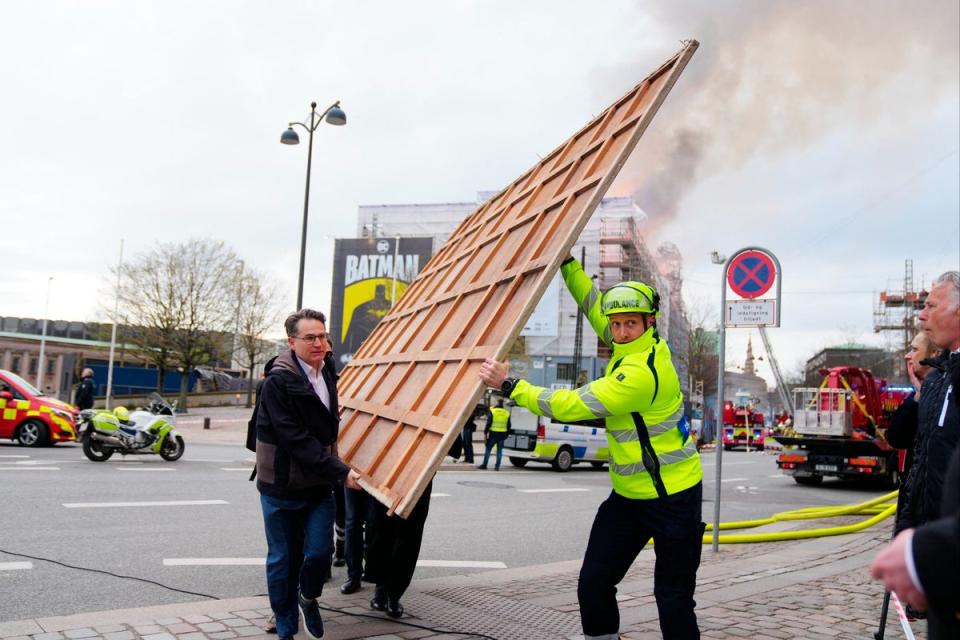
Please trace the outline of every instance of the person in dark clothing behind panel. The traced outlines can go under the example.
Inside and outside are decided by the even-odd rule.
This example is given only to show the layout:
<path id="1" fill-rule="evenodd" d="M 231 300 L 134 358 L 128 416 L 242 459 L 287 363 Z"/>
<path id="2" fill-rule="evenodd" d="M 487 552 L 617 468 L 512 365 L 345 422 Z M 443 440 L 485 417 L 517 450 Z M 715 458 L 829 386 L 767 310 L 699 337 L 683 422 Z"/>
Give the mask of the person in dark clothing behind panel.
<path id="1" fill-rule="evenodd" d="M 310 309 L 302 309 L 286 318 L 285 325 L 290 350 L 277 357 L 261 388 L 256 426 L 256 452 L 257 486 L 260 493 L 268 548 L 266 570 L 269 598 L 280 638 L 292 638 L 298 630 L 298 606 L 304 617 L 304 627 L 310 638 L 323 637 L 323 625 L 316 599 L 320 596 L 333 551 L 334 500 L 332 490 L 337 483 L 356 489 L 359 475 L 338 458 L 336 448 L 339 422 L 337 404 L 336 379 L 324 314 Z M 302 537 L 302 565 L 297 542 Z"/>
<path id="2" fill-rule="evenodd" d="M 372 497 L 367 497 L 373 508 L 367 530 L 367 558 L 366 573 L 370 581 L 376 582 L 374 595 L 370 602 L 371 609 L 386 612 L 389 617 L 398 618 L 402 616 L 404 608 L 400 601 L 413 577 L 420 551 L 425 523 L 428 515 L 432 486 L 431 480 L 407 519 L 388 514 L 387 507 Z"/>

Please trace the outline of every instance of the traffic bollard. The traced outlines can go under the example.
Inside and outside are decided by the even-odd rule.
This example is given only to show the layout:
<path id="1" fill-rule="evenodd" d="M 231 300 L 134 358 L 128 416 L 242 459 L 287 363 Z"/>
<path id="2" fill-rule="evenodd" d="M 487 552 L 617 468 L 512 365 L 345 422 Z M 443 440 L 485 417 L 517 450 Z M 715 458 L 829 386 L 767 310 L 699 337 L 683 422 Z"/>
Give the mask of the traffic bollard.
<path id="1" fill-rule="evenodd" d="M 210 429 L 210 424 L 211 420 L 209 416 L 203 418 L 203 429 Z"/>

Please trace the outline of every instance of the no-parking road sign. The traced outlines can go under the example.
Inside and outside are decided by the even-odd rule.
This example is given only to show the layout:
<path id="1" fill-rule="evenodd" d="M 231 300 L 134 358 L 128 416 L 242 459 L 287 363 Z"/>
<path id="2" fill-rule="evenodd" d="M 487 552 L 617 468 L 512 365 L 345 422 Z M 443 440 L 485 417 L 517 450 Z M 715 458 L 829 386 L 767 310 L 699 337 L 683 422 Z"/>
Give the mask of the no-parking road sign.
<path id="1" fill-rule="evenodd" d="M 751 249 L 740 253 L 731 260 L 727 273 L 727 281 L 732 290 L 741 297 L 747 299 L 753 299 L 758 298 L 767 292 L 771 287 L 777 274 L 773 256 L 762 251 Z"/>
<path id="2" fill-rule="evenodd" d="M 724 325 L 730 327 L 779 326 L 780 288 L 780 269 L 778 260 L 770 251 L 755 247 L 748 247 L 736 252 L 728 262 L 724 281 L 735 296 L 730 300 L 724 294 L 723 301 Z"/>

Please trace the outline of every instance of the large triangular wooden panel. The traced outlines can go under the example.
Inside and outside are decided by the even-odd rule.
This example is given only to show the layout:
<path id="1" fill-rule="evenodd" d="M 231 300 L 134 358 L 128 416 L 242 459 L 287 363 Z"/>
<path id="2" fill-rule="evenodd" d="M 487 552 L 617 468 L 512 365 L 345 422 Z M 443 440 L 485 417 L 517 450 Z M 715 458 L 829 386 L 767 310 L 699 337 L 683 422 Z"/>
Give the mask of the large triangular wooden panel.
<path id="1" fill-rule="evenodd" d="M 486 357 L 502 359 L 526 322 L 551 279 L 697 47 L 692 40 L 662 66 L 523 175 L 468 216 L 418 276 L 391 312 L 383 318 L 343 371 L 338 386 L 342 411 L 339 444 L 340 456 L 361 474 L 363 487 L 395 513 L 406 518 L 434 474 L 483 391 L 477 370 Z"/>

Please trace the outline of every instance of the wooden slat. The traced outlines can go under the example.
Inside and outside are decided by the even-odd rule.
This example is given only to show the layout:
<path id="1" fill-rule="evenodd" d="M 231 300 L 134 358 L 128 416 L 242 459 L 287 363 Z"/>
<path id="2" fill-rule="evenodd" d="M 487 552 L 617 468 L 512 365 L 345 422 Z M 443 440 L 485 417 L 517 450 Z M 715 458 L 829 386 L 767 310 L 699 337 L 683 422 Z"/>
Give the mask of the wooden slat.
<path id="1" fill-rule="evenodd" d="M 363 487 L 393 512 L 406 518 L 433 476 L 484 389 L 477 373 L 484 357 L 503 358 L 617 174 L 698 46 L 692 40 L 658 69 L 463 220 L 357 352 L 343 373 L 339 384 L 342 418 L 339 444 L 342 457 L 360 472 Z"/>

